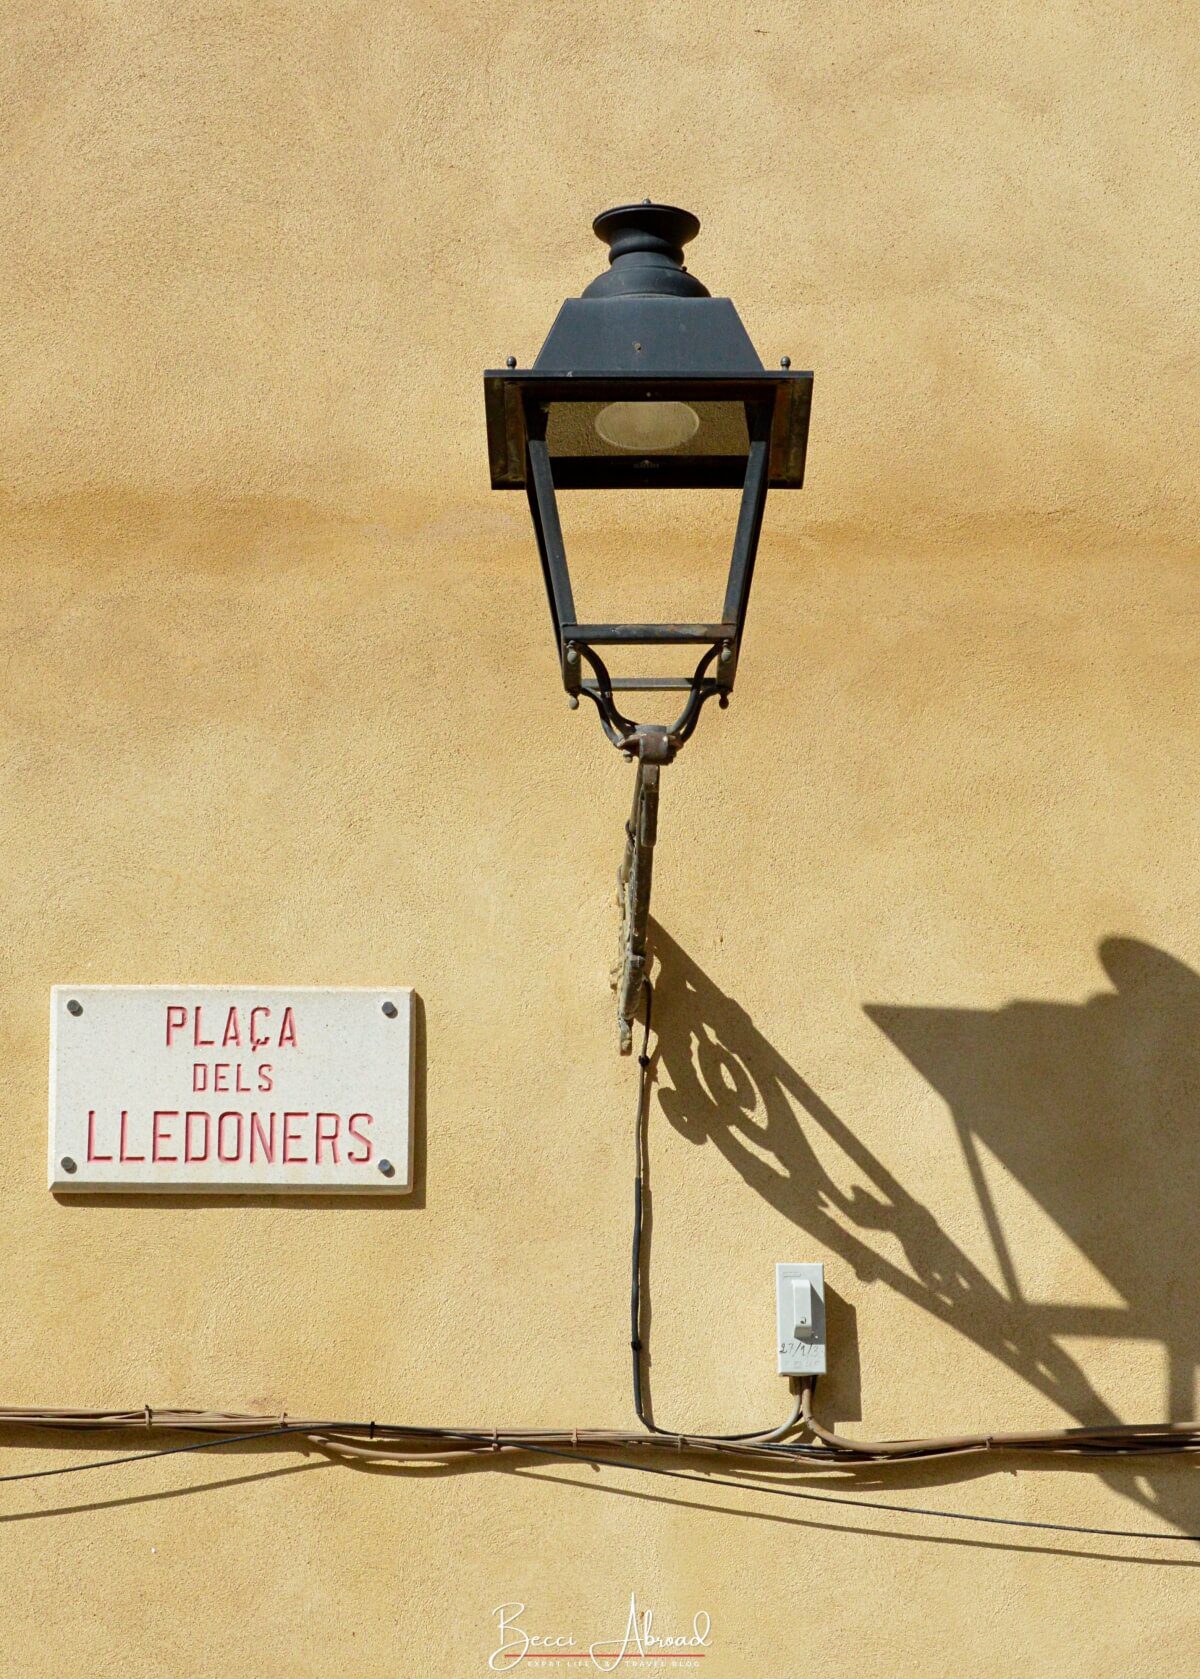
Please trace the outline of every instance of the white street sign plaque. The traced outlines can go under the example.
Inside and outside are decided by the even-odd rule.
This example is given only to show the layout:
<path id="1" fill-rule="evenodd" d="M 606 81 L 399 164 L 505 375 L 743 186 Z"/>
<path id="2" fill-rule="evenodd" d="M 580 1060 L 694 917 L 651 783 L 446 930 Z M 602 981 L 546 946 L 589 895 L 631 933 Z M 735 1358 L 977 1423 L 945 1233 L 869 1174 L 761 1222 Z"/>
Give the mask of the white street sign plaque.
<path id="1" fill-rule="evenodd" d="M 248 988 L 141 986 L 55 986 L 51 1000 L 49 1184 L 53 1191 L 403 1193 L 412 1188 L 413 994 L 409 989 Z"/>

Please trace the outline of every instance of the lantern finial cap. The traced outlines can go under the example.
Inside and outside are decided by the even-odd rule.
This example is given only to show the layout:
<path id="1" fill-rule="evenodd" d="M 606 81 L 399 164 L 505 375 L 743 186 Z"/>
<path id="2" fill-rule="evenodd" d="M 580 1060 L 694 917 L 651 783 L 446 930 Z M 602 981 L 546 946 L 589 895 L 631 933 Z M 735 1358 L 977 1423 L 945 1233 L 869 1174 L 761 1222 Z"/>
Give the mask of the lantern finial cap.
<path id="1" fill-rule="evenodd" d="M 683 247 L 698 235 L 701 223 L 691 212 L 669 205 L 645 202 L 611 208 L 594 218 L 593 232 L 609 246 L 610 268 L 585 289 L 584 297 L 655 295 L 682 297 L 709 297 L 709 291 L 683 266 Z"/>

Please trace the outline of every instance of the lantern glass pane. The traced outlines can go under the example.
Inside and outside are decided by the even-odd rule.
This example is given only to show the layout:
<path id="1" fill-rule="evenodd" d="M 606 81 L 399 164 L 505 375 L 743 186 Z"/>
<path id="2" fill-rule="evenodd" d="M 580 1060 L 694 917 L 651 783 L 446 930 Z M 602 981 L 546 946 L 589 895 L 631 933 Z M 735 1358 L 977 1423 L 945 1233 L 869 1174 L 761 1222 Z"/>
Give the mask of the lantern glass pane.
<path id="1" fill-rule="evenodd" d="M 622 401 L 612 403 L 601 409 L 595 420 L 596 429 L 603 440 L 620 449 L 637 453 L 674 451 L 690 441 L 699 427 L 700 419 L 694 408 L 683 402 Z"/>
<path id="2" fill-rule="evenodd" d="M 744 402 L 639 400 L 612 402 L 554 402 L 549 406 L 546 439 L 550 457 L 567 459 L 628 458 L 631 454 L 666 455 L 673 457 L 747 457 L 749 444 Z"/>

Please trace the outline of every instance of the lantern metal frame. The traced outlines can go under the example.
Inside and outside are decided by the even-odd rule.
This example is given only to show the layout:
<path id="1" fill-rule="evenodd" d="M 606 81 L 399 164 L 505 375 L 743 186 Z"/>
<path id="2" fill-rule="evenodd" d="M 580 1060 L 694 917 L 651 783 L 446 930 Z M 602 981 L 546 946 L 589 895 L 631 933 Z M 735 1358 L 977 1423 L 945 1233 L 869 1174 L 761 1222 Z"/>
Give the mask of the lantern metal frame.
<path id="1" fill-rule="evenodd" d="M 596 218 L 593 231 L 610 245 L 610 267 L 578 297 L 565 301 L 532 368 L 488 369 L 483 381 L 492 488 L 526 491 L 533 524 L 564 687 L 573 706 L 589 698 L 610 741 L 639 765 L 618 890 L 623 909 L 617 985 L 621 1048 L 627 1050 L 645 969 L 651 864 L 657 823 L 658 771 L 692 735 L 708 699 L 727 707 L 734 688 L 768 489 L 803 487 L 813 378 L 783 359 L 779 370 L 765 370 L 729 298 L 714 298 L 683 264 L 683 246 L 697 235 L 700 223 L 690 212 L 648 201 L 616 207 Z M 559 490 L 646 488 L 740 488 L 741 496 L 720 617 L 708 622 L 581 622 L 576 609 L 557 498 Z M 650 448 L 570 450 L 554 445 L 551 433 L 557 404 L 682 403 L 718 418 L 702 435 L 726 446 L 724 452 Z M 692 675 L 612 675 L 601 648 L 690 646 L 702 649 Z M 621 710 L 617 695 L 684 692 L 683 707 L 671 723 L 642 723 Z"/>
<path id="2" fill-rule="evenodd" d="M 689 698 L 675 722 L 663 729 L 673 754 L 693 733 L 705 700 L 719 696 L 726 705 L 734 686 L 768 488 L 802 486 L 812 374 L 784 372 L 727 378 L 617 374 L 569 379 L 534 371 L 494 370 L 485 375 L 491 437 L 501 446 L 493 455 L 493 488 L 524 488 L 527 492 L 565 690 L 572 697 L 584 695 L 596 704 L 605 734 L 620 749 L 642 751 L 647 727 L 622 714 L 614 698 L 616 693 L 685 691 Z M 627 487 L 630 463 L 586 460 L 565 466 L 551 460 L 546 441 L 548 405 L 556 401 L 612 402 L 638 400 L 744 403 L 749 446 L 743 470 L 734 477 L 725 457 L 660 461 L 638 481 L 660 487 L 741 487 L 742 493 L 720 619 L 706 623 L 580 622 L 576 612 L 557 498 L 558 489 Z M 611 676 L 598 647 L 696 644 L 705 648 L 692 677 Z"/>

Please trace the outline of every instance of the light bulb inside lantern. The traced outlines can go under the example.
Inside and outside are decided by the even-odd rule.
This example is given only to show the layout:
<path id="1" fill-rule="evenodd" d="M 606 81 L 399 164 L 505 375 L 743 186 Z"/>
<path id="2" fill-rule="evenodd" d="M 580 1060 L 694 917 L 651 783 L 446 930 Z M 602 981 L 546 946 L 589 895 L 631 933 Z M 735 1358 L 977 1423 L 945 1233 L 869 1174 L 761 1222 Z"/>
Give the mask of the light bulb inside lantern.
<path id="1" fill-rule="evenodd" d="M 694 436 L 700 424 L 699 415 L 688 404 L 672 401 L 648 402 L 623 402 L 609 404 L 595 417 L 595 430 L 604 441 L 620 449 L 645 454 L 653 454 L 679 448 Z"/>

